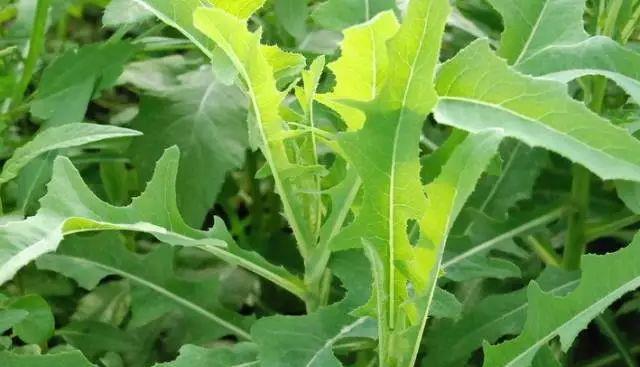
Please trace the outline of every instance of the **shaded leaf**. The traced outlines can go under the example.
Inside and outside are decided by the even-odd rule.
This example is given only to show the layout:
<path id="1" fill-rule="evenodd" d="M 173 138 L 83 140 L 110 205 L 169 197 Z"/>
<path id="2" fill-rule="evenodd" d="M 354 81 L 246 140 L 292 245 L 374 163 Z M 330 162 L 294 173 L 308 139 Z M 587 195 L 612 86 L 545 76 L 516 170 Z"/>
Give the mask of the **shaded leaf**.
<path id="1" fill-rule="evenodd" d="M 213 205 L 228 172 L 241 166 L 248 146 L 246 120 L 246 105 L 242 93 L 237 87 L 226 86 L 214 78 L 209 69 L 189 73 L 180 77 L 181 84 L 158 96 L 148 95 L 143 97 L 138 115 L 131 123 L 132 127 L 144 134 L 130 149 L 132 160 L 138 169 L 143 180 L 150 178 L 154 168 L 151 162 L 155 162 L 166 148 L 177 145 L 181 152 L 180 168 L 177 179 L 177 194 L 178 206 L 188 224 L 196 228 L 201 226 L 207 213 Z"/>
<path id="2" fill-rule="evenodd" d="M 242 338 L 248 339 L 247 333 L 251 320 L 223 308 L 218 302 L 219 282 L 215 276 L 192 281 L 177 276 L 174 271 L 174 249 L 168 246 L 160 246 L 148 254 L 143 256 L 132 253 L 124 247 L 123 243 L 111 234 L 105 233 L 88 240 L 75 237 L 64 242 L 57 253 L 44 256 L 37 262 L 40 268 L 56 271 L 75 278 L 82 282 L 83 276 L 74 271 L 70 273 L 66 269 L 73 269 L 79 266 L 90 266 L 104 271 L 103 276 L 117 275 L 129 280 L 132 285 L 131 298 L 131 319 L 128 324 L 131 327 L 140 327 L 172 312 L 178 311 L 182 314 L 181 323 L 189 330 L 188 342 L 198 343 L 224 336 L 230 332 Z"/>
<path id="3" fill-rule="evenodd" d="M 182 246 L 197 246 L 227 261 L 252 270 L 283 286 L 298 295 L 305 294 L 299 280 L 284 269 L 272 265 L 257 254 L 238 247 L 220 222 L 208 232 L 193 229 L 185 224 L 177 208 L 175 193 L 175 184 L 179 152 L 177 148 L 171 148 L 160 158 L 156 170 L 145 191 L 127 207 L 114 207 L 102 201 L 86 186 L 78 172 L 67 158 L 59 157 L 55 162 L 53 180 L 49 183 L 47 195 L 41 201 L 42 207 L 36 215 L 20 222 L 11 222 L 0 226 L 0 281 L 4 282 L 13 277 L 16 271 L 41 255 L 54 251 L 65 235 L 81 232 L 107 230 L 123 230 L 143 232 L 153 235 L 162 242 Z"/>
<path id="4" fill-rule="evenodd" d="M 34 100 L 31 104 L 31 112 L 34 116 L 46 120 L 48 126 L 53 126 L 83 121 L 90 100 L 99 92 L 114 85 L 122 71 L 125 63 L 131 58 L 137 49 L 134 45 L 124 42 L 110 42 L 88 45 L 76 50 L 69 51 L 58 58 L 45 69 Z"/>
<path id="5" fill-rule="evenodd" d="M 174 361 L 155 365 L 154 367 L 226 367 L 237 366 L 235 367 L 258 365 L 256 359 L 256 350 L 255 345 L 246 343 L 239 343 L 229 348 L 222 347 L 213 349 L 208 349 L 190 345 L 186 345 L 181 348 L 179 357 Z"/>
<path id="6" fill-rule="evenodd" d="M 312 19 L 323 27 L 331 30 L 340 31 L 351 26 L 365 22 L 371 19 L 377 14 L 383 11 L 396 8 L 394 0 L 327 0 L 316 8 L 312 14 Z"/>
<path id="7" fill-rule="evenodd" d="M 5 352 L 0 352 L 0 364 L 4 367 L 95 367 L 95 365 L 91 364 L 80 352 L 75 351 L 44 355 L 22 355 Z"/>
<path id="8" fill-rule="evenodd" d="M 53 128 L 47 129 L 37 135 L 28 143 L 17 149 L 9 160 L 6 161 L 0 174 L 0 184 L 4 183 L 16 177 L 21 169 L 27 165 L 30 161 L 43 154 L 54 150 L 79 146 L 103 140 L 124 137 L 129 137 L 141 135 L 139 132 L 132 130 L 113 126 L 84 123 L 73 123 Z"/>

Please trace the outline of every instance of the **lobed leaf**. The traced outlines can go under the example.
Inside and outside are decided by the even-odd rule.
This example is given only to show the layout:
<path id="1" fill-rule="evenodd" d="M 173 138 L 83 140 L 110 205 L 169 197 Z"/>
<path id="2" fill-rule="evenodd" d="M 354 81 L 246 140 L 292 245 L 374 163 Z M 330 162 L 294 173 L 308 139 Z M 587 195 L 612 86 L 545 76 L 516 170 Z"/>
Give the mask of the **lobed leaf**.
<path id="1" fill-rule="evenodd" d="M 491 129 L 501 129 L 504 135 L 516 138 L 531 146 L 549 149 L 585 166 L 603 179 L 640 180 L 640 142 L 623 129 L 617 127 L 590 111 L 582 104 L 573 100 L 566 94 L 564 85 L 556 82 L 531 78 L 511 70 L 504 61 L 493 55 L 486 41 L 477 41 L 441 67 L 437 80 L 437 88 L 441 98 L 434 115 L 439 122 L 475 133 Z M 497 83 L 490 79 L 489 74 L 500 81 Z"/>
<path id="2" fill-rule="evenodd" d="M 210 70 L 200 70 L 185 74 L 180 77 L 181 83 L 158 96 L 146 95 L 142 97 L 140 111 L 130 125 L 144 134 L 131 147 L 129 152 L 142 180 L 147 180 L 153 172 L 153 164 L 162 154 L 164 149 L 176 145 L 180 148 L 181 158 L 176 187 L 178 206 L 185 219 L 191 226 L 200 227 L 217 196 L 228 172 L 238 168 L 243 164 L 248 142 L 246 121 L 247 115 L 247 107 L 242 92 L 236 86 L 227 86 L 213 76 Z"/>
<path id="3" fill-rule="evenodd" d="M 527 296 L 529 303 L 527 318 L 522 333 L 516 338 L 494 346 L 485 345 L 485 360 L 483 366 L 510 367 L 529 366 L 539 348 L 558 335 L 564 351 L 568 349 L 582 329 L 593 319 L 620 297 L 640 286 L 640 267 L 636 260 L 640 254 L 640 237 L 637 236 L 629 246 L 615 253 L 604 255 L 587 255 L 583 257 L 582 277 L 579 285 L 573 292 L 564 297 L 558 297 L 543 291 L 535 281 L 528 287 Z"/>
<path id="4" fill-rule="evenodd" d="M 353 310 L 367 301 L 370 294 L 371 276 L 366 258 L 358 250 L 339 253 L 332 259 L 331 268 L 342 281 L 347 293 L 344 299 L 329 306 L 324 307 L 304 316 L 288 316 L 280 315 L 268 317 L 258 320 L 252 328 L 252 335 L 259 348 L 259 359 L 263 364 L 275 367 L 341 367 L 342 363 L 337 359 L 333 352 L 333 346 L 342 339 L 354 337 L 375 338 L 375 321 L 368 317 L 350 315 Z"/>
<path id="5" fill-rule="evenodd" d="M 68 51 L 51 63 L 44 71 L 35 96 L 30 106 L 30 111 L 34 116 L 46 120 L 47 126 L 54 126 L 82 121 L 84 118 L 90 101 L 99 92 L 114 85 L 122 71 L 125 63 L 130 59 L 137 50 L 137 46 L 127 42 L 121 41 L 92 44 L 75 50 Z"/>
<path id="6" fill-rule="evenodd" d="M 22 168 L 23 168 L 32 160 L 44 154 L 55 150 L 80 146 L 103 140 L 117 138 L 138 136 L 142 134 L 137 131 L 114 126 L 85 123 L 73 123 L 47 129 L 35 136 L 31 141 L 16 150 L 10 159 L 6 161 L 0 173 L 0 184 L 6 183 L 16 177 Z"/>
<path id="7" fill-rule="evenodd" d="M 232 62 L 246 88 L 250 101 L 250 110 L 252 122 L 250 129 L 253 140 L 261 150 L 269 167 L 282 202 L 285 215 L 295 236 L 301 254 L 306 257 L 313 245 L 313 226 L 305 215 L 305 209 L 297 189 L 294 177 L 282 177 L 283 173 L 299 167 L 289 160 L 285 143 L 282 138 L 287 135 L 279 109 L 286 95 L 278 90 L 273 66 L 274 60 L 278 60 L 287 55 L 278 49 L 261 47 L 259 32 L 253 33 L 248 30 L 246 21 L 215 7 L 211 8 L 202 8 L 196 10 L 194 14 L 194 25 L 213 40 Z"/>
<path id="8" fill-rule="evenodd" d="M 164 316 L 178 311 L 181 316 L 180 323 L 189 330 L 186 343 L 203 343 L 210 340 L 215 340 L 227 335 L 235 335 L 243 339 L 250 339 L 248 332 L 252 319 L 248 317 L 242 317 L 219 304 L 219 282 L 217 277 L 207 277 L 197 281 L 191 281 L 174 274 L 174 249 L 165 245 L 156 248 L 144 256 L 133 253 L 125 248 L 124 243 L 108 232 L 88 239 L 74 237 L 65 241 L 56 254 L 47 254 L 36 261 L 39 268 L 58 272 L 73 278 L 80 284 L 95 285 L 99 281 L 111 275 L 115 275 L 129 280 L 132 285 L 131 298 L 131 316 L 128 327 L 141 327 Z"/>
<path id="9" fill-rule="evenodd" d="M 280 284 L 302 298 L 305 292 L 299 280 L 282 268 L 271 265 L 258 254 L 239 248 L 223 226 L 219 225 L 206 232 L 194 229 L 185 224 L 177 208 L 175 190 L 175 184 L 179 152 L 177 148 L 169 148 L 159 161 L 154 174 L 143 194 L 133 200 L 131 204 L 125 207 L 115 207 L 102 201 L 86 186 L 78 172 L 67 158 L 60 157 L 55 161 L 53 179 L 49 184 L 47 194 L 41 201 L 41 209 L 36 215 L 25 220 L 0 225 L 0 282 L 5 283 L 22 267 L 46 253 L 55 251 L 63 237 L 70 234 L 82 232 L 108 230 L 122 230 L 148 233 L 164 243 L 182 246 L 197 246 L 231 263 L 247 268 Z"/>
<path id="10" fill-rule="evenodd" d="M 255 345 L 247 343 L 239 343 L 230 348 L 222 347 L 211 349 L 204 348 L 192 345 L 186 345 L 181 348 L 179 357 L 175 361 L 157 364 L 153 367 L 228 367 L 257 366 Z"/>
<path id="11" fill-rule="evenodd" d="M 362 127 L 366 118 L 364 112 L 357 108 L 349 105 L 348 101 L 368 102 L 374 99 L 379 93 L 384 85 L 387 78 L 389 59 L 387 47 L 387 42 L 397 31 L 400 25 L 392 11 L 384 11 L 365 23 L 353 26 L 343 31 L 344 38 L 341 44 L 341 57 L 327 66 L 335 74 L 336 84 L 332 92 L 316 96 L 319 101 L 338 112 L 349 129 L 356 130 Z"/>
<path id="12" fill-rule="evenodd" d="M 346 28 L 369 21 L 376 15 L 381 12 L 394 9 L 395 5 L 394 0 L 327 0 L 318 6 L 312 13 L 312 19 L 323 27 L 335 31 L 341 31 Z"/>
<path id="13" fill-rule="evenodd" d="M 96 367 L 91 363 L 78 351 L 71 351 L 45 355 L 25 355 L 15 354 L 8 352 L 0 352 L 0 364 L 4 367 Z"/>
<path id="14" fill-rule="evenodd" d="M 585 0 L 536 0 L 525 2 L 516 2 L 505 0 L 490 0 L 490 3 L 502 14 L 505 24 L 499 54 L 504 57 L 520 71 L 530 75 L 539 76 L 563 82 L 567 82 L 586 75 L 602 75 L 614 81 L 628 93 L 636 102 L 640 102 L 640 55 L 607 37 L 599 36 L 591 37 L 585 32 L 583 17 L 585 10 Z"/>

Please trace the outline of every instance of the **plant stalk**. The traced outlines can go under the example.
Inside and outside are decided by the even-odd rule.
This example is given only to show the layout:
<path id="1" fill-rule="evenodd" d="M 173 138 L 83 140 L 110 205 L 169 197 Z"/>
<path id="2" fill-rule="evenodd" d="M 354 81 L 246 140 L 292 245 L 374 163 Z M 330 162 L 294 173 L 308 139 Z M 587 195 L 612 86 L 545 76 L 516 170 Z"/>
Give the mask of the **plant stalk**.
<path id="1" fill-rule="evenodd" d="M 585 168 L 578 164 L 574 164 L 572 168 L 573 175 L 571 195 L 571 203 L 574 207 L 574 212 L 570 215 L 568 225 L 568 233 L 563 256 L 563 266 L 569 270 L 576 270 L 580 269 L 582 255 L 584 254 L 586 246 L 586 222 L 589 208 L 591 176 L 590 172 Z M 598 114 L 602 113 L 606 93 L 607 81 L 604 77 L 594 77 L 592 80 L 589 106 L 591 110 Z"/>
<path id="2" fill-rule="evenodd" d="M 14 108 L 22 103 L 26 91 L 31 81 L 37 66 L 38 61 L 44 49 L 45 43 L 46 25 L 50 4 L 50 0 L 38 0 L 36 10 L 33 28 L 29 43 L 29 48 L 26 61 L 25 62 L 21 78 L 18 83 L 11 97 L 10 107 Z"/>

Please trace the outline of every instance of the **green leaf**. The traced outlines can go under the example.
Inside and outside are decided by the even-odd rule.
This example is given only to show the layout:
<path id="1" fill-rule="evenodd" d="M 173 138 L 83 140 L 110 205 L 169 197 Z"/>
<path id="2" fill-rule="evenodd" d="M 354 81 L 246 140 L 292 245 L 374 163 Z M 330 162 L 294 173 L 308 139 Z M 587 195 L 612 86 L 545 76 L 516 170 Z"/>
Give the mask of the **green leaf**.
<path id="1" fill-rule="evenodd" d="M 202 1 L 198 0 L 131 0 L 135 3 L 151 12 L 159 19 L 166 24 L 176 29 L 197 46 L 207 57 L 211 58 L 213 49 L 211 41 L 200 32 L 193 24 L 193 13 L 198 7 L 202 5 Z"/>
<path id="2" fill-rule="evenodd" d="M 55 150 L 80 146 L 107 139 L 137 136 L 142 133 L 132 130 L 113 126 L 84 123 L 73 123 L 53 128 L 47 129 L 37 135 L 28 143 L 17 149 L 12 156 L 4 165 L 0 177 L 0 184 L 6 183 L 17 176 L 21 169 L 25 167 L 32 160 L 48 152 Z"/>
<path id="3" fill-rule="evenodd" d="M 355 308 L 366 302 L 370 294 L 371 278 L 367 261 L 360 251 L 349 251 L 337 254 L 332 259 L 331 268 L 342 281 L 348 293 L 343 300 L 320 309 L 304 316 L 286 316 L 280 315 L 264 318 L 257 321 L 252 328 L 252 335 L 259 348 L 259 359 L 262 364 L 270 366 L 276 366 L 339 367 L 343 366 L 333 353 L 332 349 L 335 343 L 345 338 L 354 337 L 375 337 L 375 322 L 372 318 L 354 316 L 350 314 Z"/>
<path id="4" fill-rule="evenodd" d="M 307 1 L 293 0 L 276 0 L 274 6 L 276 15 L 283 28 L 291 35 L 297 39 L 304 37 L 307 32 L 307 27 L 306 22 L 309 14 Z"/>
<path id="5" fill-rule="evenodd" d="M 484 341 L 494 342 L 505 336 L 516 335 L 521 331 L 526 319 L 526 312 L 528 305 L 525 288 L 510 293 L 491 295 L 483 299 L 463 314 L 459 320 L 444 320 L 437 323 L 429 332 L 426 337 L 427 354 L 429 363 L 435 367 L 441 367 L 448 366 L 452 367 L 464 365 L 475 350 L 479 349 Z M 537 281 L 544 291 L 559 296 L 563 296 L 578 286 L 579 280 L 576 275 L 549 268 L 539 277 Z"/>
<path id="6" fill-rule="evenodd" d="M 130 286 L 128 281 L 124 280 L 122 281 L 115 281 L 100 285 L 96 287 L 84 287 L 87 289 L 92 289 L 92 291 L 85 295 L 79 300 L 75 311 L 71 317 L 71 321 L 95 321 L 117 326 L 121 325 L 129 313 L 131 301 L 130 292 Z M 81 285 L 86 282 L 86 278 L 96 279 L 95 284 L 109 274 L 108 271 L 93 266 L 89 263 L 84 262 L 82 263 L 76 263 L 73 270 L 68 268 L 64 269 L 64 274 L 75 280 Z M 47 254 L 37 260 L 38 267 L 55 270 Z M 76 268 L 85 269 L 85 274 L 80 274 L 76 273 Z M 98 275 L 86 276 L 91 272 L 100 274 Z"/>
<path id="7" fill-rule="evenodd" d="M 510 209 L 514 208 L 518 203 L 531 197 L 535 182 L 546 163 L 548 155 L 544 150 L 532 148 L 513 140 L 507 140 L 501 144 L 500 154 L 503 164 L 499 175 L 489 175 L 481 181 L 475 193 L 469 201 L 469 206 L 495 219 L 506 220 Z"/>
<path id="8" fill-rule="evenodd" d="M 234 16 L 242 19 L 246 19 L 250 17 L 256 11 L 263 6 L 266 0 L 207 0 L 218 8 L 223 10 L 228 13 Z"/>
<path id="9" fill-rule="evenodd" d="M 76 50 L 68 51 L 58 58 L 45 69 L 34 100 L 31 104 L 31 112 L 34 116 L 46 120 L 47 126 L 53 126 L 83 121 L 90 100 L 103 90 L 114 85 L 117 79 L 122 72 L 124 65 L 133 55 L 137 51 L 137 47 L 127 42 L 109 42 L 89 45 Z"/>
<path id="10" fill-rule="evenodd" d="M 0 352 L 0 364 L 4 367 L 95 367 L 95 365 L 91 364 L 80 352 L 76 351 L 44 355 L 24 355 L 14 354 L 7 352 Z"/>
<path id="11" fill-rule="evenodd" d="M 374 278 L 374 297 L 379 329 L 380 363 L 384 365 L 410 366 L 415 359 L 412 349 L 422 330 L 405 333 L 406 324 L 416 327 L 415 313 L 428 310 L 413 311 L 414 304 L 408 314 L 400 311 L 400 305 L 409 301 L 406 282 L 411 281 L 417 294 L 424 295 L 426 283 L 425 277 L 429 277 L 437 262 L 435 253 L 425 246 L 413 247 L 406 233 L 407 223 L 411 220 L 420 221 L 422 227 L 428 203 L 420 179 L 419 142 L 424 119 L 438 99 L 431 86 L 439 53 L 439 47 L 449 9 L 448 2 L 439 0 L 411 1 L 406 17 L 397 34 L 388 41 L 389 65 L 386 82 L 379 95 L 365 110 L 366 122 L 361 130 L 340 135 L 339 144 L 349 162 L 358 172 L 362 180 L 364 193 L 362 210 L 356 220 L 337 236 L 332 244 L 334 250 L 365 246 L 366 253 L 372 263 Z M 420 265 L 422 279 L 408 279 L 406 272 L 416 271 Z"/>
<path id="12" fill-rule="evenodd" d="M 618 195 L 620 198 L 630 210 L 637 214 L 640 214 L 640 184 L 632 182 L 626 181 L 617 181 L 616 186 Z"/>
<path id="13" fill-rule="evenodd" d="M 103 278 L 109 275 L 117 275 L 129 280 L 132 285 L 131 305 L 132 313 L 128 326 L 135 327 L 142 326 L 172 312 L 179 311 L 182 315 L 181 324 L 189 328 L 189 342 L 198 343 L 219 338 L 226 335 L 230 332 L 244 339 L 249 339 L 248 332 L 250 320 L 223 308 L 217 301 L 219 290 L 217 277 L 208 277 L 199 281 L 191 281 L 178 277 L 174 271 L 174 249 L 168 246 L 160 246 L 147 255 L 141 256 L 130 252 L 118 238 L 112 234 L 106 233 L 88 240 L 75 237 L 64 242 L 57 253 L 44 256 L 37 262 L 40 268 L 59 272 L 77 279 L 82 283 L 85 274 L 78 274 L 75 268 L 89 266 L 103 271 Z"/>
<path id="14" fill-rule="evenodd" d="M 49 338 L 53 336 L 54 328 L 54 317 L 51 309 L 48 303 L 39 295 L 28 295 L 13 300 L 7 307 L 10 310 L 20 310 L 28 312 L 28 315 L 19 322 L 13 326 L 13 331 L 16 336 L 26 343 L 31 344 L 40 344 L 46 342 Z"/>
<path id="15" fill-rule="evenodd" d="M 485 367 L 497 366 L 529 366 L 538 349 L 556 336 L 560 336 L 560 342 L 564 351 L 568 350 L 576 337 L 591 321 L 616 300 L 628 292 L 640 287 L 640 267 L 636 260 L 640 254 L 640 235 L 627 247 L 615 253 L 604 255 L 583 255 L 582 278 L 576 290 L 564 297 L 557 297 L 541 290 L 540 286 L 534 282 L 528 287 L 527 296 L 529 303 L 525 325 L 522 333 L 514 339 L 495 346 L 485 346 Z"/>
<path id="16" fill-rule="evenodd" d="M 182 246 L 196 246 L 217 256 L 228 262 L 247 268 L 273 281 L 302 298 L 305 293 L 300 281 L 284 269 L 270 264 L 256 253 L 244 250 L 237 246 L 222 224 L 217 225 L 207 232 L 194 229 L 185 224 L 177 208 L 175 192 L 175 184 L 179 153 L 177 148 L 169 148 L 159 160 L 154 175 L 148 184 L 146 190 L 127 207 L 114 207 L 102 201 L 86 186 L 78 172 L 67 158 L 60 157 L 55 161 L 53 179 L 49 184 L 47 194 L 41 201 L 41 209 L 36 215 L 23 221 L 0 225 L 0 282 L 5 282 L 13 277 L 16 272 L 31 261 L 46 253 L 54 251 L 64 236 L 80 232 L 107 230 L 122 230 L 144 232 L 154 236 L 159 240 L 165 243 Z"/>
<path id="17" fill-rule="evenodd" d="M 313 12 L 312 19 L 323 27 L 331 30 L 340 31 L 344 29 L 370 20 L 377 14 L 386 10 L 396 9 L 394 0 L 329 0 L 319 5 Z"/>
<path id="18" fill-rule="evenodd" d="M 227 348 L 223 347 L 212 349 L 208 349 L 190 345 L 183 346 L 180 351 L 180 355 L 175 361 L 171 362 L 157 364 L 153 367 L 237 367 L 258 365 L 256 358 L 256 350 L 255 345 L 246 343 L 238 343 L 231 347 Z"/>
<path id="19" fill-rule="evenodd" d="M 437 87 L 441 100 L 435 111 L 436 118 L 439 122 L 475 133 L 491 129 L 500 129 L 504 135 L 516 138 L 531 146 L 540 146 L 560 154 L 586 167 L 603 179 L 613 179 L 640 180 L 640 142 L 623 129 L 615 126 L 587 109 L 583 104 L 573 100 L 566 94 L 566 87 L 561 83 L 528 77 L 511 70 L 504 61 L 493 55 L 486 41 L 477 41 L 441 67 L 437 81 Z M 489 74 L 494 77 L 486 78 Z"/>
<path id="20" fill-rule="evenodd" d="M 581 41 L 588 36 L 584 29 L 583 17 L 585 0 L 535 0 L 524 2 L 515 2 L 507 0 L 488 0 L 502 15 L 505 29 L 502 35 L 499 55 L 507 59 L 510 64 L 519 64 L 544 50 L 551 45 L 564 46 L 573 44 Z"/>
<path id="21" fill-rule="evenodd" d="M 18 323 L 25 319 L 29 315 L 28 311 L 20 309 L 5 309 L 0 311 L 0 333 L 4 333 Z"/>
<path id="22" fill-rule="evenodd" d="M 636 103 L 640 103 L 640 54 L 619 44 L 609 37 L 596 36 L 570 46 L 554 46 L 538 54 L 522 64 L 518 65 L 517 69 L 528 74 L 564 82 L 568 82 L 586 75 L 602 75 L 612 80 L 622 88 L 633 98 Z"/>
<path id="23" fill-rule="evenodd" d="M 362 127 L 366 117 L 360 109 L 350 106 L 345 100 L 368 102 L 374 99 L 380 92 L 387 78 L 389 56 L 386 42 L 398 31 L 399 25 L 394 13 L 386 10 L 365 23 L 353 26 L 343 31 L 344 38 L 341 44 L 341 57 L 327 66 L 335 74 L 336 84 L 332 92 L 316 96 L 319 101 L 338 112 L 349 128 L 355 130 Z"/>
<path id="24" fill-rule="evenodd" d="M 200 70 L 180 76 L 181 84 L 158 96 L 151 95 L 143 96 L 139 113 L 130 125 L 145 134 L 131 146 L 130 153 L 133 162 L 139 170 L 141 178 L 145 180 L 152 176 L 154 166 L 150 163 L 156 161 L 166 148 L 177 145 L 181 152 L 180 168 L 177 179 L 177 194 L 178 206 L 186 221 L 193 227 L 200 227 L 207 213 L 213 205 L 228 172 L 238 168 L 242 165 L 248 144 L 246 121 L 246 104 L 240 90 L 233 86 L 226 86 L 214 78 L 210 70 Z"/>
<path id="25" fill-rule="evenodd" d="M 563 365 L 558 359 L 550 347 L 544 345 L 539 351 L 533 361 L 532 364 L 533 367 L 562 367 Z"/>
<path id="26" fill-rule="evenodd" d="M 467 237 L 461 239 L 452 237 L 447 247 L 442 266 L 446 277 L 455 281 L 461 281 L 483 277 L 500 278 L 511 276 L 520 276 L 520 269 L 509 261 L 488 257 L 493 250 L 507 251 L 514 238 L 528 235 L 559 219 L 568 212 L 568 208 L 562 207 L 544 208 L 533 210 L 529 210 L 513 216 L 506 221 L 496 223 L 495 221 L 482 215 L 476 215 L 472 218 L 474 231 L 469 232 Z"/>
<path id="27" fill-rule="evenodd" d="M 458 319 L 462 311 L 462 304 L 457 300 L 456 296 L 437 286 L 434 291 L 433 299 L 429 311 L 429 316 L 436 318 Z"/>
<path id="28" fill-rule="evenodd" d="M 215 7 L 213 8 L 198 8 L 194 14 L 194 25 L 213 40 L 232 62 L 245 86 L 251 102 L 251 113 L 253 141 L 257 143 L 270 167 L 275 186 L 283 204 L 284 213 L 295 236 L 301 254 L 305 259 L 312 247 L 314 228 L 306 216 L 301 193 L 297 188 L 295 177 L 282 177 L 282 173 L 298 166 L 289 161 L 284 138 L 287 134 L 283 124 L 284 120 L 280 115 L 279 107 L 286 95 L 277 89 L 273 66 L 288 55 L 277 48 L 270 48 L 260 45 L 260 32 L 253 33 L 248 30 L 246 21 Z"/>
<path id="29" fill-rule="evenodd" d="M 626 48 L 609 38 L 601 36 L 591 37 L 585 32 L 583 17 L 585 10 L 585 0 L 537 0 L 525 2 L 515 2 L 507 0 L 490 0 L 490 3 L 502 14 L 505 24 L 505 30 L 502 36 L 499 54 L 504 57 L 520 71 L 528 74 L 565 82 L 587 75 L 602 75 L 614 81 L 628 93 L 636 102 L 640 102 L 640 54 Z"/>
<path id="30" fill-rule="evenodd" d="M 81 322 L 73 322 L 56 331 L 56 335 L 62 337 L 66 342 L 82 351 L 87 358 L 93 360 L 104 352 L 111 351 L 124 353 L 129 352 L 135 352 L 140 342 L 125 332 L 111 325 L 103 323 L 90 321 L 83 321 Z"/>

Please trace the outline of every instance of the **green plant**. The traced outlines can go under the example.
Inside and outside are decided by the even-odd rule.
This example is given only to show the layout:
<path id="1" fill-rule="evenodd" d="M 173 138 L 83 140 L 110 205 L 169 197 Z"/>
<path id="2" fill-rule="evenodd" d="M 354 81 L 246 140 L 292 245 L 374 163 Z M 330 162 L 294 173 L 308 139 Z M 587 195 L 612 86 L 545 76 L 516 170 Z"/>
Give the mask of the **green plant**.
<path id="1" fill-rule="evenodd" d="M 76 5 L 40 0 L 32 11 L 22 1 L 1 3 L 0 86 L 2 146 L 0 248 L 0 366 L 314 366 L 318 367 L 519 366 L 638 365 L 639 317 L 640 241 L 634 234 L 640 222 L 640 143 L 639 139 L 640 55 L 634 51 L 640 3 L 633 0 L 488 0 L 451 4 L 446 0 L 329 0 L 324 2 L 293 0 L 137 0 L 83 1 Z M 577 337 L 595 319 L 587 334 L 610 342 L 584 351 L 589 339 Z M 75 47 L 83 39 L 68 30 L 83 29 L 101 42 Z M 104 7 L 103 28 L 94 26 L 91 13 Z"/>

